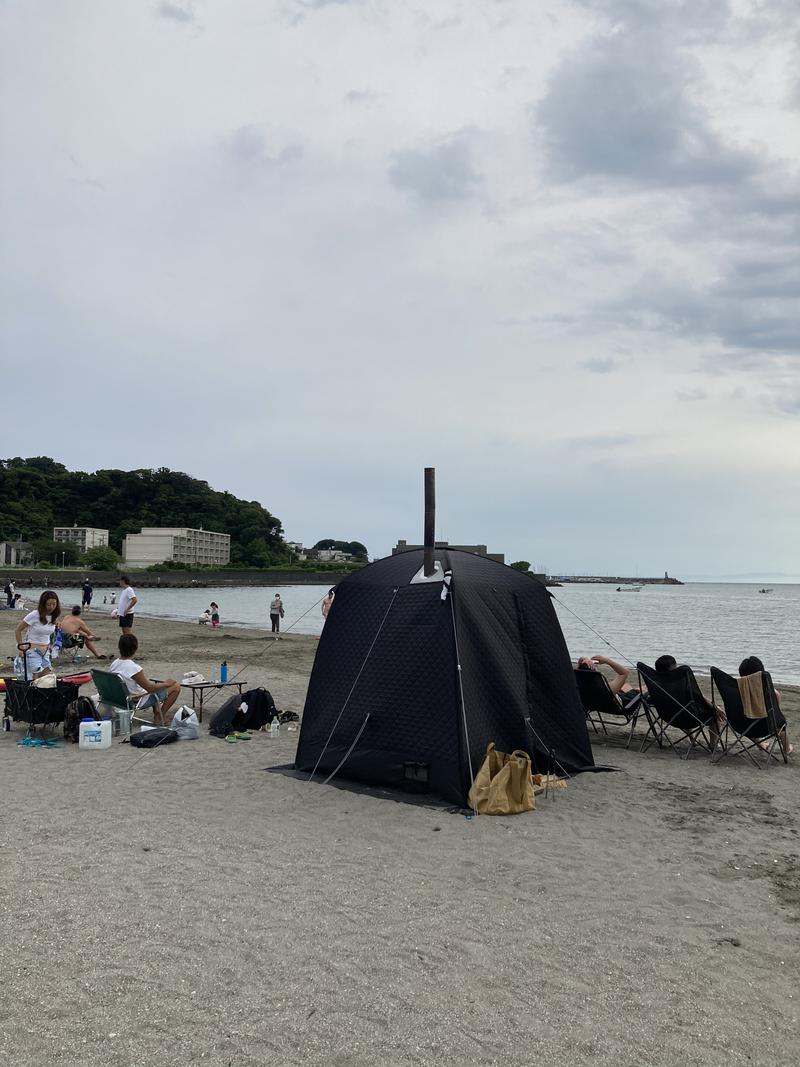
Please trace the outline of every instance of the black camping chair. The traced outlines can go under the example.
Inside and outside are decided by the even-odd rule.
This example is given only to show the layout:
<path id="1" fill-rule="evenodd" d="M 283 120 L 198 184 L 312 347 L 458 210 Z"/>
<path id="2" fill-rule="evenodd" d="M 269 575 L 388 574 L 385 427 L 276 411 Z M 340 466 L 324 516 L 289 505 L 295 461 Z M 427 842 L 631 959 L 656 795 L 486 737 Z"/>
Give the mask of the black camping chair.
<path id="1" fill-rule="evenodd" d="M 777 743 L 784 762 L 788 764 L 788 744 L 785 718 L 781 712 L 770 674 L 759 672 L 764 698 L 764 703 L 767 714 L 763 719 L 746 717 L 737 679 L 718 668 L 711 666 L 712 696 L 715 688 L 719 693 L 722 701 L 726 719 L 725 736 L 717 762 L 739 747 L 757 767 L 762 765 L 753 757 L 752 749 L 764 750 L 768 762 L 770 758 L 778 760 L 773 751 Z M 733 744 L 729 743 L 732 734 Z"/>
<path id="2" fill-rule="evenodd" d="M 642 713 L 643 698 L 641 693 L 633 695 L 626 701 L 613 693 L 606 678 L 600 671 L 575 668 L 574 674 L 581 701 L 588 723 L 598 732 L 598 725 L 607 736 L 607 725 L 621 725 L 618 720 L 622 718 L 625 724 L 630 726 L 626 747 L 630 747 L 638 716 Z"/>
<path id="3" fill-rule="evenodd" d="M 678 744 L 685 738 L 689 742 L 687 752 L 683 758 L 687 759 L 695 747 L 703 748 L 712 754 L 719 742 L 717 727 L 717 708 L 703 696 L 691 667 L 683 665 L 668 671 L 658 671 L 639 661 L 637 668 L 641 688 L 647 690 L 646 706 L 649 728 L 639 751 L 644 751 L 654 739 L 661 748 L 665 740 L 676 755 L 681 755 L 667 730 L 679 730 Z"/>

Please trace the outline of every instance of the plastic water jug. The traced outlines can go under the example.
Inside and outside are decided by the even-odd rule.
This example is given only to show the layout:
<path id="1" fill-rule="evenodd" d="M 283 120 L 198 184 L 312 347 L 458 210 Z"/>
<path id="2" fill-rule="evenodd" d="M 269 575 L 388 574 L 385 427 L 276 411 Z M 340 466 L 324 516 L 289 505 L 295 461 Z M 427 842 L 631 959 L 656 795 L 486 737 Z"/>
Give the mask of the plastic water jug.
<path id="1" fill-rule="evenodd" d="M 105 750 L 111 748 L 112 738 L 112 724 L 109 718 L 101 721 L 83 719 L 79 725 L 79 748 L 90 750 Z"/>

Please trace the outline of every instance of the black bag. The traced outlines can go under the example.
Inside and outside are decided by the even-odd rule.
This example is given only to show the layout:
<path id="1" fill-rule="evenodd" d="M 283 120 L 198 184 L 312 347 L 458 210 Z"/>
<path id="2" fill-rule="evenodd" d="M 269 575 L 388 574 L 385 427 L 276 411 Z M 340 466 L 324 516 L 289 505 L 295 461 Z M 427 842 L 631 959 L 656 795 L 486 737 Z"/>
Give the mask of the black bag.
<path id="1" fill-rule="evenodd" d="M 170 728 L 161 727 L 157 727 L 148 730 L 140 731 L 131 735 L 129 740 L 131 745 L 142 748 L 152 748 L 177 741 L 179 738 L 178 732 Z"/>
<path id="2" fill-rule="evenodd" d="M 281 724 L 293 722 L 297 722 L 301 719 L 298 714 L 290 710 L 286 710 L 278 712 L 278 717 Z"/>
<path id="3" fill-rule="evenodd" d="M 79 728 L 81 719 L 90 718 L 95 722 L 97 718 L 97 711 L 92 701 L 86 696 L 79 696 L 74 700 L 68 703 L 65 710 L 63 729 L 65 740 L 75 743 L 79 742 Z"/>
<path id="4" fill-rule="evenodd" d="M 223 738 L 232 732 L 238 732 L 246 730 L 258 730 L 278 715 L 271 693 L 267 689 L 259 688 L 244 692 L 241 696 L 237 695 L 230 697 L 214 715 L 209 724 L 209 732 L 211 736 Z M 243 712 L 239 710 L 241 703 L 247 704 L 247 711 Z"/>

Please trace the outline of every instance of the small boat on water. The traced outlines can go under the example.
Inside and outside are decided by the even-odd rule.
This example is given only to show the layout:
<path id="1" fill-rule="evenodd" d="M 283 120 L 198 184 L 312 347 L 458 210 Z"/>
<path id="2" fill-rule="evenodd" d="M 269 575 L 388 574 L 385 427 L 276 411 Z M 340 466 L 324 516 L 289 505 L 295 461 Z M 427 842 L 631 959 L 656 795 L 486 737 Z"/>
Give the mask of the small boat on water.
<path id="1" fill-rule="evenodd" d="M 761 588 L 757 591 L 762 594 L 772 593 L 774 589 L 770 588 L 768 588 L 764 587 L 766 588 Z"/>
<path id="2" fill-rule="evenodd" d="M 618 586 L 616 589 L 617 592 L 640 592 L 643 586 L 639 585 L 627 585 L 625 586 Z"/>

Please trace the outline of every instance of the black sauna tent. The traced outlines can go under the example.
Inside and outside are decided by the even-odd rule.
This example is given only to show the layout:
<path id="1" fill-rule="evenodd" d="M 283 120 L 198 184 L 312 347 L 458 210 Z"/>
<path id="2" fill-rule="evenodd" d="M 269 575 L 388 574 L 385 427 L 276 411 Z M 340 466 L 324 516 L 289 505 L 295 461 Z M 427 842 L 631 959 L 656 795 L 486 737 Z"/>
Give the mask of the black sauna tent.
<path id="1" fill-rule="evenodd" d="M 502 752 L 522 749 L 532 754 L 534 770 L 547 771 L 549 752 L 554 751 L 559 774 L 592 767 L 591 747 L 567 649 L 547 588 L 533 578 L 487 558 L 455 550 L 436 550 L 436 575 L 423 579 L 423 550 L 413 550 L 379 560 L 341 581 L 321 637 L 307 693 L 295 764 L 299 770 L 329 774 L 342 764 L 336 775 L 388 787 L 423 786 L 458 804 L 465 804 L 469 786 L 491 740 Z"/>

